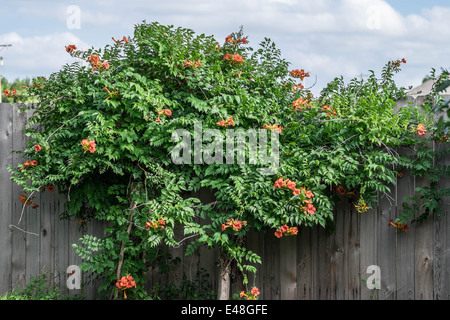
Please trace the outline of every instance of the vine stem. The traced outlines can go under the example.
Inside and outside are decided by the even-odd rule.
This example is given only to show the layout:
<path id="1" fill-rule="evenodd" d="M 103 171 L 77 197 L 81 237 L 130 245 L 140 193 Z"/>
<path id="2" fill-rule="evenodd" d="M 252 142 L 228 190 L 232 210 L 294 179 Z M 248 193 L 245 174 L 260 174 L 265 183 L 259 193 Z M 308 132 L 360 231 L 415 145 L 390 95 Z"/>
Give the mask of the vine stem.
<path id="1" fill-rule="evenodd" d="M 24 203 L 22 207 L 21 214 L 17 224 L 18 225 L 20 224 L 23 217 L 24 211 L 27 203 L 31 198 L 35 191 L 32 191 L 32 192 L 27 198 Z"/>
<path id="2" fill-rule="evenodd" d="M 77 115 L 70 119 L 64 123 L 53 132 L 47 137 L 46 142 L 48 142 L 48 141 L 55 133 L 61 129 L 69 122 L 73 120 L 79 116 L 79 114 L 77 114 Z"/>
<path id="3" fill-rule="evenodd" d="M 36 235 L 34 236 L 39 236 L 39 234 L 27 231 L 20 228 L 15 225 L 10 224 L 9 226 L 10 230 L 11 228 L 15 228 L 27 234 Z"/>
<path id="4" fill-rule="evenodd" d="M 120 257 L 118 265 L 117 272 L 116 277 L 117 275 L 117 281 L 119 281 L 121 276 L 121 272 L 124 258 L 125 242 L 124 240 L 121 245 L 120 252 Z M 133 216 L 137 203 L 135 200 L 130 207 L 129 211 L 131 211 L 129 216 L 128 219 L 130 222 L 128 226 L 127 231 L 128 236 L 130 235 L 133 224 L 132 221 Z M 116 289 L 114 298 L 117 299 L 118 297 L 119 290 L 117 290 Z"/>

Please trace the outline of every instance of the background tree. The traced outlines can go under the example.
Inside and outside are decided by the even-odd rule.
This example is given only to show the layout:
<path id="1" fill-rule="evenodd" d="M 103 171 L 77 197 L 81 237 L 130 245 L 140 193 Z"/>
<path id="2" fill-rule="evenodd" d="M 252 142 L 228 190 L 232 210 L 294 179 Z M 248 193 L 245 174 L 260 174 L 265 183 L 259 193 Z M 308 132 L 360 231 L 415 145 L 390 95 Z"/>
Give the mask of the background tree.
<path id="1" fill-rule="evenodd" d="M 13 81 L 14 82 L 9 82 L 6 78 L 2 77 L 1 79 L 2 97 L 2 102 L 6 103 L 8 102 L 12 103 L 19 102 L 24 102 L 28 103 L 33 102 L 31 98 L 27 95 L 27 89 L 31 84 L 32 80 L 29 78 L 20 79 L 18 78 Z M 10 92 L 13 90 L 17 91 L 17 95 L 9 95 L 8 92 Z M 5 95 L 5 91 L 8 95 L 8 96 Z"/>

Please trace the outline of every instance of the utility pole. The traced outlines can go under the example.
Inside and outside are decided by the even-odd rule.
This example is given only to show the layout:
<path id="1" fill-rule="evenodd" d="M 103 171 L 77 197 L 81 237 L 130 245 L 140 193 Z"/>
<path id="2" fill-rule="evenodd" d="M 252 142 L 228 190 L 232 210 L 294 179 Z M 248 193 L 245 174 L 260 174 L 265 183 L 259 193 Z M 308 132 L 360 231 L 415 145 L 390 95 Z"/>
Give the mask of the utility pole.
<path id="1" fill-rule="evenodd" d="M 2 103 L 2 98 L 1 81 L 1 67 L 3 64 L 3 57 L 0 56 L 0 103 Z M 9 47 L 12 45 L 10 44 L 0 44 L 0 48 Z"/>

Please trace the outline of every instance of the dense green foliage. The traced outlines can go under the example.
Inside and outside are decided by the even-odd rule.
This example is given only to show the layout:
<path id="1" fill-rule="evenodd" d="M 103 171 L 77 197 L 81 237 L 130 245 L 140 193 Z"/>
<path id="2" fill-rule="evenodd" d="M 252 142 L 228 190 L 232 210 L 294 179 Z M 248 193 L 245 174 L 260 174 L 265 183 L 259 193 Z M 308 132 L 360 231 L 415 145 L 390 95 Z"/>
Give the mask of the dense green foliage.
<path id="1" fill-rule="evenodd" d="M 37 192 L 45 192 L 43 186 L 55 185 L 59 193 L 67 195 L 67 206 L 63 216 L 85 220 L 94 219 L 108 221 L 110 225 L 104 239 L 86 237 L 75 247 L 84 261 L 83 269 L 94 271 L 104 280 L 102 288 L 111 291 L 121 275 L 131 274 L 138 284 L 145 283 L 143 272 L 156 257 L 155 248 L 163 245 L 176 246 L 185 241 L 189 242 L 187 253 L 192 253 L 199 245 L 219 246 L 229 259 L 233 260 L 244 274 L 257 271 L 253 263 L 261 263 L 260 257 L 243 247 L 243 237 L 252 229 L 273 232 L 278 236 L 292 227 L 300 228 L 332 223 L 336 194 L 352 194 L 357 210 L 363 212 L 375 202 L 378 194 L 389 191 L 389 184 L 395 184 L 400 168 L 414 168 L 416 157 L 397 154 L 397 147 L 413 147 L 425 141 L 418 133 L 419 123 L 428 129 L 433 128 L 433 112 L 427 105 L 421 113 L 418 107 L 409 105 L 396 111 L 396 100 L 405 97 L 404 89 L 396 86 L 392 78 L 400 69 L 400 61 L 388 61 L 379 78 L 374 73 L 365 81 L 352 80 L 348 85 L 337 77 L 315 98 L 297 82 L 309 75 L 302 72 L 295 73 L 271 40 L 266 38 L 256 49 L 251 47 L 240 29 L 221 44 L 211 36 L 196 35 L 192 30 L 150 23 L 136 25 L 134 35 L 100 49 L 82 52 L 73 47 L 66 50 L 75 58 L 89 61 L 90 65 L 84 66 L 79 62 L 67 65 L 47 79 L 37 77 L 29 89 L 29 95 L 38 100 L 28 126 L 29 146 L 24 152 L 24 161 L 36 160 L 35 165 L 23 164 L 11 169 L 14 181 L 21 185 L 29 199 Z M 262 174 L 261 168 L 267 168 L 267 163 L 258 158 L 256 163 L 250 163 L 251 153 L 246 149 L 244 164 L 172 163 L 171 152 L 176 145 L 171 134 L 178 129 L 186 130 L 195 139 L 195 124 L 201 122 L 203 130 L 216 129 L 225 135 L 227 128 L 223 125 L 232 116 L 233 129 L 269 129 L 276 124 L 280 143 L 279 164 L 273 175 Z M 211 203 L 202 203 L 195 194 L 200 190 L 208 190 L 216 200 Z M 146 296 L 139 285 L 133 292 L 135 298 Z M 211 146 L 205 137 L 203 151 Z M 272 139 L 267 150 L 274 149 Z"/>
<path id="2" fill-rule="evenodd" d="M 0 300 L 80 300 L 85 298 L 83 296 L 73 295 L 67 295 L 63 294 L 59 287 L 55 285 L 49 285 L 50 280 L 51 280 L 47 274 L 44 273 L 34 277 L 31 277 L 28 283 L 22 287 L 18 286 L 13 289 L 9 292 L 4 293 L 0 298 Z"/>
<path id="3" fill-rule="evenodd" d="M 436 70 L 432 69 L 431 74 L 425 79 L 434 81 L 431 92 L 427 94 L 424 104 L 421 107 L 431 111 L 439 115 L 434 124 L 430 125 L 430 132 L 428 139 L 424 139 L 415 146 L 415 159 L 412 163 L 411 174 L 428 180 L 429 185 L 415 188 L 416 195 L 410 197 L 406 197 L 403 204 L 404 210 L 395 221 L 405 224 L 411 221 L 411 223 L 423 221 L 432 214 L 442 215 L 442 198 L 450 195 L 450 188 L 444 188 L 439 183 L 442 178 L 450 176 L 450 168 L 443 163 L 439 163 L 441 159 L 449 154 L 448 142 L 450 126 L 450 122 L 448 119 L 450 112 L 449 106 L 450 100 L 443 97 L 442 93 L 450 86 L 449 73 L 447 70 L 443 70 L 439 75 L 436 75 Z M 446 112 L 447 118 L 443 117 Z"/>

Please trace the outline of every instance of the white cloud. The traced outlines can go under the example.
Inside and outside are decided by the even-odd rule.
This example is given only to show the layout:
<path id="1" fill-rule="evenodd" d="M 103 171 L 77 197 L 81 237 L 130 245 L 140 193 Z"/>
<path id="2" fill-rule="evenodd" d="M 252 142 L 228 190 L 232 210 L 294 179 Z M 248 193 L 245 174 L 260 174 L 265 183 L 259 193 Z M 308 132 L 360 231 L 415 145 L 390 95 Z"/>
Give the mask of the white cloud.
<path id="1" fill-rule="evenodd" d="M 80 16 L 81 14 L 81 22 L 84 28 L 86 26 L 84 25 L 91 26 L 99 26 L 112 25 L 120 23 L 122 20 L 119 14 L 106 13 L 100 12 L 93 12 L 89 10 L 82 10 Z"/>
<path id="2" fill-rule="evenodd" d="M 78 48 L 88 48 L 88 45 L 82 41 L 76 36 L 69 32 L 51 34 L 40 36 L 24 37 L 15 32 L 0 35 L 0 43 L 7 43 L 13 45 L 1 53 L 4 58 L 5 63 L 2 68 L 2 72 L 8 79 L 8 75 L 16 75 L 13 77 L 32 77 L 40 75 L 45 76 L 57 71 L 65 64 L 75 62 L 73 58 L 65 52 L 65 46 L 69 44 L 76 44 Z"/>
<path id="3" fill-rule="evenodd" d="M 235 31 L 242 25 L 251 45 L 255 46 L 265 37 L 271 38 L 281 50 L 284 57 L 296 67 L 308 69 L 311 74 L 317 75 L 321 82 L 315 87 L 323 86 L 336 76 L 352 77 L 373 70 L 378 72 L 385 63 L 391 59 L 406 58 L 408 62 L 404 69 L 405 76 L 398 77 L 404 81 L 415 81 L 429 72 L 431 68 L 446 67 L 450 50 L 450 45 L 445 41 L 450 35 L 450 8 L 435 7 L 423 10 L 418 14 L 402 15 L 384 0 L 317 0 L 313 1 L 295 0 L 249 0 L 237 2 L 232 0 L 214 1 L 188 0 L 159 1 L 135 0 L 127 2 L 78 0 L 72 2 L 81 8 L 81 30 L 68 30 L 65 23 L 68 4 L 39 0 L 18 3 L 20 16 L 31 18 L 37 31 L 40 25 L 35 22 L 52 20 L 57 30 L 48 29 L 38 37 L 19 32 L 9 33 L 10 41 L 15 41 L 14 49 L 8 49 L 8 56 L 3 69 L 6 73 L 8 69 L 42 73 L 57 70 L 61 64 L 72 59 L 62 51 L 65 45 L 72 43 L 109 43 L 112 36 L 131 35 L 134 25 L 146 20 L 190 28 L 196 32 L 214 35 L 221 42 L 229 32 Z M 0 34 L 0 43 L 6 38 Z"/>

